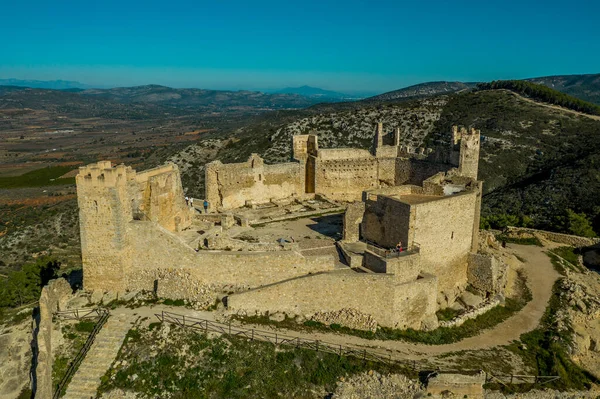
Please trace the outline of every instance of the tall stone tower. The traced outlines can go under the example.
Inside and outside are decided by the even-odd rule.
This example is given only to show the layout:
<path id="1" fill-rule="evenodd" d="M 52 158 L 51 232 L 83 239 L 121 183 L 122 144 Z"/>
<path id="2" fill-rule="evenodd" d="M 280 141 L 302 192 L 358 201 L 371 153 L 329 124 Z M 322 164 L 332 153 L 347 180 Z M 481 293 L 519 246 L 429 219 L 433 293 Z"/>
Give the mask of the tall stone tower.
<path id="1" fill-rule="evenodd" d="M 304 179 L 305 183 L 305 193 L 310 194 L 315 193 L 316 181 L 316 159 L 319 150 L 318 143 L 318 136 L 315 134 L 309 134 L 307 135 L 299 135 L 293 136 L 293 153 L 292 158 L 304 165 L 304 171 L 305 175 Z"/>
<path id="2" fill-rule="evenodd" d="M 458 156 L 458 166 L 459 172 L 463 175 L 477 180 L 480 146 L 480 131 L 473 128 L 467 129 L 463 127 L 459 129 L 457 126 L 452 126 L 452 140 L 451 144 L 453 148 L 459 145 Z"/>
<path id="3" fill-rule="evenodd" d="M 122 292 L 126 289 L 126 276 L 131 263 L 129 252 L 130 247 L 127 233 L 128 223 L 133 220 L 133 204 L 137 195 L 136 191 L 137 187 L 135 180 L 136 172 L 129 167 L 122 165 L 111 167 L 111 161 L 103 161 L 79 168 L 79 173 L 76 178 L 81 238 L 82 258 L 84 273 L 84 288 L 90 290 L 106 290 Z"/>

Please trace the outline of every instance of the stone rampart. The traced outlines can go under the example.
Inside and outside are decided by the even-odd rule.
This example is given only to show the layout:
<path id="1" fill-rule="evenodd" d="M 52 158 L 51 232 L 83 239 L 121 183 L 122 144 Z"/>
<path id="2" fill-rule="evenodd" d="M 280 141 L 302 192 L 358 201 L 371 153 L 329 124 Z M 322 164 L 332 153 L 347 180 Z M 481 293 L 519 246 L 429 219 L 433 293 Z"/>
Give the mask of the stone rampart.
<path id="1" fill-rule="evenodd" d="M 424 321 L 435 317 L 436 306 L 437 278 L 429 276 L 407 283 L 398 283 L 393 275 L 379 274 L 364 274 L 345 271 L 335 271 L 296 279 L 249 291 L 228 296 L 227 305 L 232 312 L 247 314 L 282 313 L 292 316 L 299 315 L 310 319 L 314 314 L 341 312 L 350 309 L 361 314 L 371 315 L 378 325 L 395 328 L 410 328 L 421 329 Z M 343 324 L 343 320 L 336 320 L 330 316 L 329 320 Z"/>
<path id="2" fill-rule="evenodd" d="M 356 201 L 360 200 L 363 191 L 379 187 L 378 178 L 378 160 L 367 152 L 364 157 L 350 157 L 351 153 L 348 154 L 348 158 L 339 158 L 328 157 L 316 159 L 315 184 L 317 194 L 321 194 L 331 199 L 341 201 Z M 336 151 L 335 153 L 345 154 L 345 151 Z"/>
<path id="3" fill-rule="evenodd" d="M 35 370 L 36 384 L 35 398 L 52 398 L 53 391 L 52 374 L 52 369 L 54 358 L 52 350 L 52 321 L 53 313 L 59 310 L 64 310 L 63 308 L 71 296 L 72 290 L 69 284 L 63 277 L 49 282 L 42 290 L 39 302 L 40 316 L 39 323 L 37 327 L 37 345 L 38 351 L 37 362 Z"/>

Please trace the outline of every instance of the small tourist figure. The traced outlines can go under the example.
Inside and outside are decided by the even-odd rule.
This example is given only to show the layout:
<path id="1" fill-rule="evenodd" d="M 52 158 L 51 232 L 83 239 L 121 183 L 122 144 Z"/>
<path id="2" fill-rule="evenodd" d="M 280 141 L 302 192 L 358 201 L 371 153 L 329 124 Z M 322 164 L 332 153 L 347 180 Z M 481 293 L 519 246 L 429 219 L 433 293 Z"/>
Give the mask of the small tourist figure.
<path id="1" fill-rule="evenodd" d="M 185 195 L 186 206 L 190 205 L 189 204 L 189 198 L 186 196 Z"/>
<path id="2" fill-rule="evenodd" d="M 207 200 L 204 200 L 203 205 L 205 212 L 206 213 L 208 213 L 208 209 L 209 203 Z"/>
<path id="3" fill-rule="evenodd" d="M 402 243 L 400 240 L 396 246 L 396 251 L 399 253 L 403 251 L 402 247 Z"/>
<path id="4" fill-rule="evenodd" d="M 193 207 L 193 198 L 190 198 L 190 207 Z"/>

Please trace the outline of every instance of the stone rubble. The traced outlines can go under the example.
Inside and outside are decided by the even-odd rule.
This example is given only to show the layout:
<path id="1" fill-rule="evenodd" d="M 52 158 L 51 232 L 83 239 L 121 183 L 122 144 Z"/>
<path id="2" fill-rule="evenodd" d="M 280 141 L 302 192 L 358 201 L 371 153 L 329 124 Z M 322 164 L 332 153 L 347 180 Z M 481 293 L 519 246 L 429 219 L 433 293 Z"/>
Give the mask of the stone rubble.
<path id="1" fill-rule="evenodd" d="M 423 388 L 419 383 L 399 374 L 392 374 L 384 375 L 372 370 L 369 372 L 358 374 L 347 379 L 341 379 L 338 383 L 335 391 L 330 399 L 399 399 L 414 398 L 422 396 Z"/>

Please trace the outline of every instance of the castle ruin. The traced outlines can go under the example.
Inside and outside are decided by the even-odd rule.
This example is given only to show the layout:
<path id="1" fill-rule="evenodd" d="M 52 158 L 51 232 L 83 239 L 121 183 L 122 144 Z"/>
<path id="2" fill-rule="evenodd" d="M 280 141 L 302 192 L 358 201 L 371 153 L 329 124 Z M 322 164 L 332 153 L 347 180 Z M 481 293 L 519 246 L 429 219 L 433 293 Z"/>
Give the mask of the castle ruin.
<path id="1" fill-rule="evenodd" d="M 123 165 L 113 167 L 108 161 L 80 167 L 77 179 L 85 289 L 116 292 L 151 290 L 161 297 L 209 303 L 220 297 L 230 312 L 245 314 L 281 313 L 337 323 L 357 328 L 375 325 L 397 328 L 431 329 L 437 327 L 436 310 L 452 305 L 469 284 L 488 297 L 502 294 L 505 283 L 504 265 L 477 253 L 478 232 L 482 182 L 477 180 L 480 134 L 478 130 L 453 127 L 449 146 L 443 150 L 415 149 L 403 145 L 400 130 L 385 135 L 381 122 L 376 126 L 372 149 L 319 149 L 317 136 L 312 134 L 293 136 L 292 162 L 268 166 L 256 153 L 245 163 L 224 164 L 217 160 L 206 165 L 206 198 L 211 205 L 210 213 L 186 206 L 178 169 L 173 163 L 141 173 Z M 331 255 L 307 255 L 294 243 L 242 243 L 227 232 L 249 228 L 254 223 L 294 217 L 345 207 L 342 239 L 336 242 L 345 264 L 341 264 Z M 393 250 L 401 242 L 402 252 Z"/>

